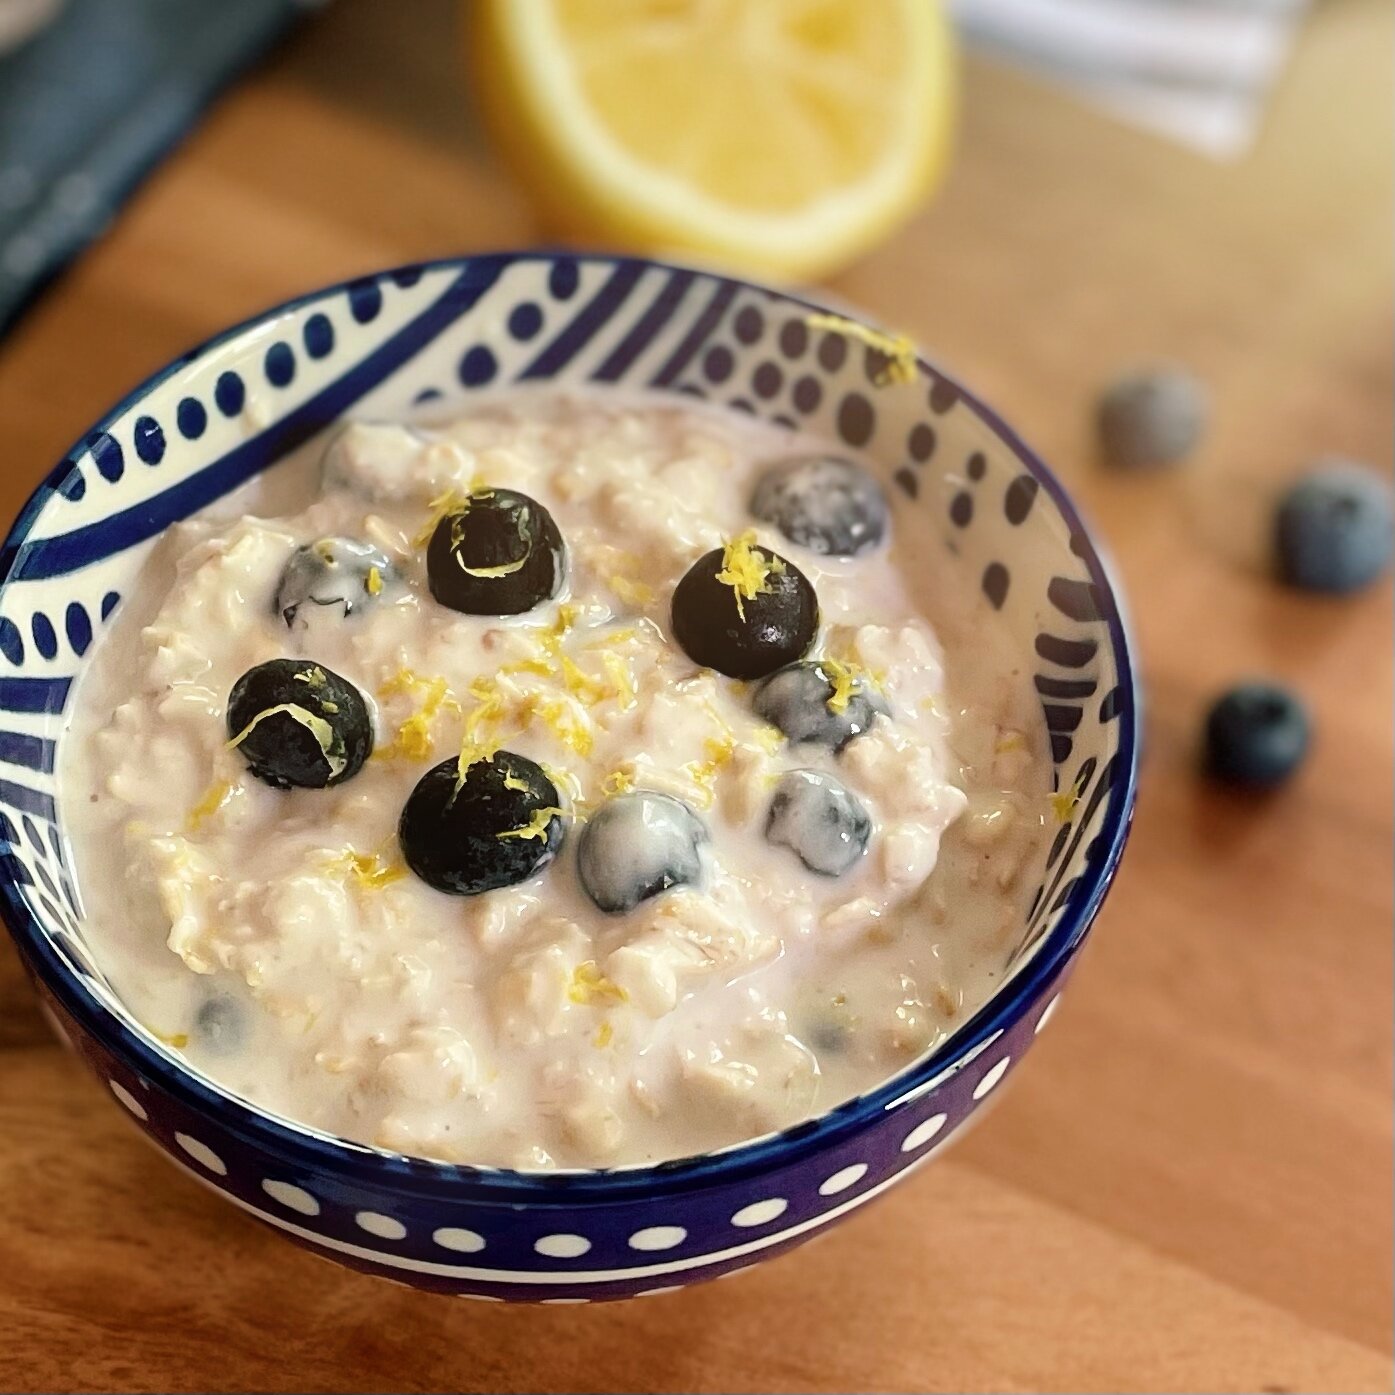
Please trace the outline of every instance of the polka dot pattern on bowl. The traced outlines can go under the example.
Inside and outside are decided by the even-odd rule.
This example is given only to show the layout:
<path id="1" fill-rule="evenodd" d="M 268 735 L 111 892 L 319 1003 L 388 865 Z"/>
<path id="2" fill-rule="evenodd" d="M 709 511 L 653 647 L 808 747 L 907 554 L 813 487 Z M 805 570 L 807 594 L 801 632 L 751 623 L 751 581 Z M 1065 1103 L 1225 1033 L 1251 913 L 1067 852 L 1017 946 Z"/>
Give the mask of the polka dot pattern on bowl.
<path id="1" fill-rule="evenodd" d="M 0 888 L 54 1016 L 130 1119 L 188 1169 L 285 1233 L 357 1268 L 484 1301 L 580 1302 L 669 1291 L 686 1282 L 739 1272 L 855 1211 L 940 1148 L 1001 1084 L 1052 1015 L 1078 939 L 1063 951 L 1052 935 L 1084 914 L 1115 854 L 1131 777 L 1133 700 L 1106 577 L 1056 486 L 985 409 L 938 370 L 921 363 L 914 384 L 886 385 L 886 357 L 808 320 L 816 309 L 790 297 L 687 269 L 583 255 L 533 254 L 403 268 L 308 296 L 174 366 L 85 433 L 41 494 L 5 555 L 20 559 L 0 590 Z M 103 626 L 118 614 L 149 534 L 274 462 L 285 438 L 364 407 L 391 417 L 423 402 L 441 406 L 517 382 L 648 388 L 814 432 L 840 452 L 862 451 L 881 473 L 896 512 L 923 509 L 982 597 L 1022 639 L 1047 724 L 1057 788 L 1073 796 L 1032 903 L 1024 955 L 1050 950 L 1057 958 L 1009 1019 L 969 1033 L 881 1090 L 761 1144 L 609 1184 L 590 1176 L 537 1179 L 403 1159 L 266 1120 L 178 1072 L 177 1053 L 127 1017 L 83 944 L 79 903 L 65 859 L 54 777 L 70 689 Z"/>

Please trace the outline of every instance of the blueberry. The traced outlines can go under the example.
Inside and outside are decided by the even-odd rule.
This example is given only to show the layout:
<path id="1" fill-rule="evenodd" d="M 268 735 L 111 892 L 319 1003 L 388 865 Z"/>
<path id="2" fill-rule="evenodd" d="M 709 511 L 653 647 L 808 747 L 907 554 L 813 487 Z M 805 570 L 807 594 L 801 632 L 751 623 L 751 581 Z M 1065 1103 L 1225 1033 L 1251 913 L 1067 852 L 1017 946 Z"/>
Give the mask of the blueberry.
<path id="1" fill-rule="evenodd" d="M 462 777 L 459 759 L 450 759 L 432 768 L 420 779 L 402 809 L 397 836 L 405 859 L 414 874 L 438 890 L 455 895 L 474 895 L 523 882 L 552 860 L 563 842 L 564 828 L 557 787 L 533 760 L 502 749 L 488 759 L 478 759 L 465 766 Z"/>
<path id="2" fill-rule="evenodd" d="M 774 673 L 757 688 L 752 705 L 760 717 L 780 730 L 791 743 L 813 743 L 840 752 L 851 740 L 869 730 L 876 716 L 886 710 L 883 703 L 869 692 L 866 680 L 835 661 L 817 660 L 795 663 Z"/>
<path id="3" fill-rule="evenodd" d="M 819 618 L 817 598 L 810 582 L 790 561 L 753 545 L 754 534 L 745 534 L 722 549 L 714 549 L 695 562 L 676 587 L 670 608 L 674 638 L 694 662 L 740 680 L 763 677 L 806 654 L 816 636 Z"/>
<path id="4" fill-rule="evenodd" d="M 1125 469 L 1164 465 L 1177 462 L 1192 451 L 1200 441 L 1206 425 L 1207 399 L 1201 384 L 1185 370 L 1163 365 L 1120 378 L 1105 390 L 1097 406 L 1097 428 L 1106 462 Z"/>
<path id="5" fill-rule="evenodd" d="M 1375 579 L 1390 564 L 1395 513 L 1390 478 L 1350 462 L 1333 460 L 1321 464 L 1289 489 L 1279 505 L 1274 526 L 1280 576 L 1292 585 L 1321 592 L 1342 593 L 1358 589 Z"/>
<path id="6" fill-rule="evenodd" d="M 1303 707 L 1294 695 L 1273 683 L 1249 682 L 1230 689 L 1212 707 L 1206 721 L 1205 740 L 1206 764 L 1211 773 L 1228 782 L 1255 787 L 1269 787 L 1284 781 L 1301 763 L 1309 743 L 1309 722 Z"/>
<path id="7" fill-rule="evenodd" d="M 848 871 L 865 852 L 872 829 L 870 816 L 854 795 L 834 777 L 810 770 L 797 770 L 786 773 L 779 781 L 769 810 L 765 837 L 770 844 L 790 848 L 810 871 L 835 878 Z"/>
<path id="8" fill-rule="evenodd" d="M 303 625 L 309 615 L 300 613 L 307 606 L 334 608 L 345 617 L 374 601 L 393 577 L 391 563 L 383 552 L 367 543 L 343 537 L 327 537 L 297 548 L 292 554 L 279 580 L 274 600 L 274 609 L 290 628 L 299 616 Z"/>
<path id="9" fill-rule="evenodd" d="M 753 516 L 774 526 L 790 541 L 822 555 L 858 556 L 878 546 L 887 535 L 889 512 L 885 496 L 877 482 L 861 467 L 845 459 L 832 456 L 797 457 L 770 467 L 761 475 L 749 504 Z"/>
<path id="10" fill-rule="evenodd" d="M 556 595 L 564 582 L 564 550 L 561 535 L 550 513 L 536 501 L 523 494 L 502 488 L 474 491 L 461 508 L 441 518 L 428 545 L 427 568 L 430 591 L 441 604 L 466 614 L 499 616 L 523 613 Z"/>
<path id="11" fill-rule="evenodd" d="M 358 689 L 346 679 L 312 660 L 275 659 L 253 667 L 236 682 L 229 696 L 226 716 L 230 744 L 239 751 L 256 777 L 275 787 L 322 788 L 342 783 L 356 775 L 373 749 L 373 723 L 366 701 Z"/>
<path id="12" fill-rule="evenodd" d="M 228 995 L 209 998 L 199 1009 L 195 1017 L 194 1034 L 201 1045 L 211 1052 L 219 1054 L 229 1054 L 241 1047 L 245 1034 L 245 1021 L 239 1004 Z"/>
<path id="13" fill-rule="evenodd" d="M 630 912 L 637 904 L 675 886 L 699 883 L 702 871 L 700 849 L 709 836 L 702 822 L 688 806 L 667 795 L 642 791 L 612 798 L 599 809 L 583 830 L 578 845 L 578 871 L 584 891 L 603 912 Z"/>

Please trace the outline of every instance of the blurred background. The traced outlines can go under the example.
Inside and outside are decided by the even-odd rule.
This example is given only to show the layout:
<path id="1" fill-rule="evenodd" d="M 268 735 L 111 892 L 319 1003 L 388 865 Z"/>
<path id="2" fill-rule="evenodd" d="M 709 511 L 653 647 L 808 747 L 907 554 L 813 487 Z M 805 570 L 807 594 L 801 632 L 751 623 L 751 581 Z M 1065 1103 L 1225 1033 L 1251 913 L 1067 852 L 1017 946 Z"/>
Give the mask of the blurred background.
<path id="1" fill-rule="evenodd" d="M 638 248 L 818 289 L 914 339 L 990 402 L 1053 464 L 1109 544 L 1132 606 L 1148 701 L 1146 767 L 1131 849 L 1067 1004 L 1018 1089 L 937 1166 L 816 1246 L 733 1283 L 603 1310 L 468 1311 L 321 1266 L 217 1207 L 148 1157 L 50 1040 L 7 944 L 0 951 L 0 1193 L 26 1202 L 0 1211 L 0 1307 L 11 1327 L 0 1383 L 10 1389 L 1389 1389 L 1391 1382 L 1392 671 L 1390 574 L 1339 598 L 1277 581 L 1275 505 L 1313 462 L 1339 456 L 1387 483 L 1391 474 L 1395 21 L 1388 0 L 369 0 L 0 0 L 0 512 L 8 517 L 84 428 L 144 375 L 231 322 L 320 284 L 427 257 L 555 242 Z M 1262 796 L 1206 779 L 1198 761 L 1204 718 L 1218 692 L 1256 675 L 1281 683 L 1309 711 L 1312 750 L 1283 788 Z M 1099 404 L 1110 384 L 1166 364 L 1205 406 L 1166 465 L 1112 449 Z"/>

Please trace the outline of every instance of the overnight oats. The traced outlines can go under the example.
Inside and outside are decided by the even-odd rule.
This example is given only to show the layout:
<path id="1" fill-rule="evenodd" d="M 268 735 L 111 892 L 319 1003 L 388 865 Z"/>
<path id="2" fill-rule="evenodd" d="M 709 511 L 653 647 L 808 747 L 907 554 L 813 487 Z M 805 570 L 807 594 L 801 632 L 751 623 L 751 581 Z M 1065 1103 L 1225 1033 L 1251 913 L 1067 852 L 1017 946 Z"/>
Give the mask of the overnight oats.
<path id="1" fill-rule="evenodd" d="M 894 1074 L 955 1030 L 1002 982 L 1041 863 L 1049 771 L 1040 707 L 997 617 L 912 507 L 897 507 L 859 464 L 793 433 L 669 398 L 513 393 L 447 421 L 349 424 L 313 458 L 295 459 L 163 537 L 82 679 L 60 779 L 93 953 L 135 1016 L 209 1078 L 280 1116 L 389 1150 L 456 1162 L 535 1169 L 641 1164 L 726 1146 L 816 1114 Z"/>

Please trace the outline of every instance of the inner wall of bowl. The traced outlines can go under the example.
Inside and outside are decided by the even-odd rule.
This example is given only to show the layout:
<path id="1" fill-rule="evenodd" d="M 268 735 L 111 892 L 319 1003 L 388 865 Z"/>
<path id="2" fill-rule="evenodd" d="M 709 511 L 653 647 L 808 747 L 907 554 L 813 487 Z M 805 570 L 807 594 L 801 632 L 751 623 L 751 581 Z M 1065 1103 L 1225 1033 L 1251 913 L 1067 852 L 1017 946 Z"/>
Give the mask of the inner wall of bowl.
<path id="1" fill-rule="evenodd" d="M 92 642 L 134 580 L 161 529 L 222 497 L 344 416 L 385 419 L 468 403 L 472 396 L 515 383 L 668 391 L 803 428 L 870 457 L 903 505 L 926 510 L 934 532 L 996 608 L 1031 664 L 1050 737 L 1060 819 L 1042 882 L 1034 895 L 1014 968 L 1027 963 L 1105 848 L 1101 831 L 1119 768 L 1119 675 L 1105 611 L 1087 560 L 1089 555 L 1006 431 L 925 364 L 905 383 L 885 355 L 836 329 L 809 324 L 810 305 L 702 273 L 621 259 L 527 256 L 488 258 L 401 271 L 322 292 L 215 342 L 140 390 L 76 448 L 17 526 L 10 579 L 0 599 L 0 862 L 43 937 L 89 992 L 158 1051 L 166 1052 L 116 1001 L 83 944 L 80 908 L 53 779 L 71 685 Z"/>

